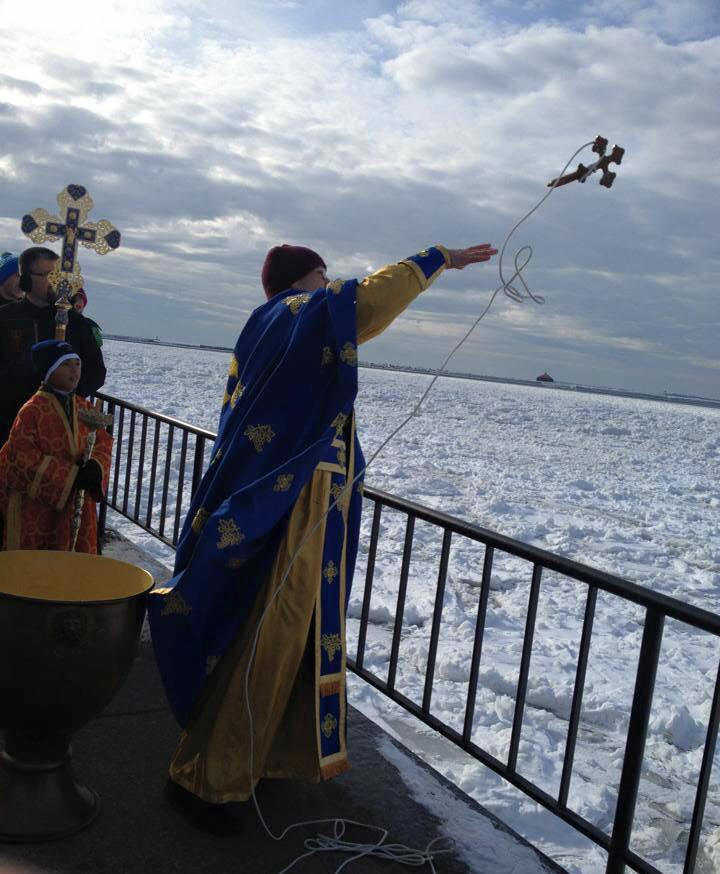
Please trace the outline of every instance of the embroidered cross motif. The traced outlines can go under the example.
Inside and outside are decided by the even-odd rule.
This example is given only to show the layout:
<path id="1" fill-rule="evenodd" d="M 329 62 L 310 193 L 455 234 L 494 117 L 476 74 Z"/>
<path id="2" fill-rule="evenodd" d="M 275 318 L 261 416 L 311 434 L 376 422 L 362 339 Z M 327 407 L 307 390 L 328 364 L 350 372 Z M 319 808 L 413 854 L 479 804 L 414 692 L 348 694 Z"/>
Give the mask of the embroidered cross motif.
<path id="1" fill-rule="evenodd" d="M 273 487 L 273 491 L 278 492 L 286 492 L 289 490 L 294 479 L 294 474 L 280 474 L 277 478 Z"/>
<path id="2" fill-rule="evenodd" d="M 230 546 L 239 545 L 245 539 L 245 535 L 242 533 L 233 519 L 220 519 L 218 526 L 220 537 L 217 543 L 217 549 L 224 549 Z"/>
<path id="3" fill-rule="evenodd" d="M 208 511 L 203 507 L 201 507 L 194 516 L 192 523 L 192 529 L 197 534 L 201 533 L 210 515 Z"/>
<path id="4" fill-rule="evenodd" d="M 191 608 L 180 593 L 172 591 L 167 597 L 161 611 L 161 616 L 176 615 L 180 615 L 185 616 L 190 614 Z"/>
<path id="5" fill-rule="evenodd" d="M 350 492 L 346 485 L 335 484 L 331 486 L 330 492 L 333 500 L 336 502 L 336 508 L 344 514 L 346 514 L 350 500 Z"/>
<path id="6" fill-rule="evenodd" d="M 336 437 L 341 438 L 343 430 L 348 420 L 348 416 L 340 412 L 331 423 L 331 427 L 334 427 L 336 431 Z"/>
<path id="7" fill-rule="evenodd" d="M 335 362 L 335 355 L 331 347 L 326 346 L 322 348 L 321 357 L 321 366 L 327 366 Z"/>
<path id="8" fill-rule="evenodd" d="M 263 447 L 273 439 L 276 435 L 270 425 L 260 425 L 252 426 L 248 425 L 243 434 L 250 439 L 255 449 L 258 453 L 262 451 Z"/>
<path id="9" fill-rule="evenodd" d="M 245 390 L 245 386 L 239 382 L 238 382 L 230 398 L 230 402 L 231 408 L 234 408 L 237 403 L 239 399 L 243 394 Z"/>
<path id="10" fill-rule="evenodd" d="M 340 353 L 340 360 L 351 366 L 357 366 L 358 360 L 356 347 L 348 341 L 344 345 Z"/>
<path id="11" fill-rule="evenodd" d="M 342 649 L 339 633 L 334 633 L 332 634 L 323 634 L 321 640 L 322 647 L 326 650 L 329 661 L 333 661 L 337 652 Z"/>
<path id="12" fill-rule="evenodd" d="M 329 584 L 333 583 L 335 578 L 338 576 L 339 572 L 333 560 L 331 560 L 325 567 L 323 571 L 323 577 L 327 580 Z"/>
<path id="13" fill-rule="evenodd" d="M 301 307 L 310 300 L 311 294 L 309 293 L 302 293 L 304 294 L 295 295 L 285 298 L 283 302 L 291 311 L 293 315 L 297 315 Z"/>
<path id="14" fill-rule="evenodd" d="M 327 712 L 321 724 L 321 730 L 325 737 L 329 739 L 335 731 L 337 729 L 338 723 L 337 719 L 330 713 Z"/>

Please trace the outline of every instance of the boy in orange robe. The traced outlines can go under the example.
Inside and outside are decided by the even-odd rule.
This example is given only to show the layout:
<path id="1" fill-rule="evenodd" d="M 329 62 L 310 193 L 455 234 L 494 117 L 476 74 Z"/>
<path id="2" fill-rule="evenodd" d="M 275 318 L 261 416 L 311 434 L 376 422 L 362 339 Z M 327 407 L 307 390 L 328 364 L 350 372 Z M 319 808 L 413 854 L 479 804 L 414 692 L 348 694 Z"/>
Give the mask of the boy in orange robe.
<path id="1" fill-rule="evenodd" d="M 78 411 L 92 406 L 87 400 L 74 394 L 82 374 L 80 356 L 65 341 L 47 340 L 32 346 L 32 362 L 43 378 L 40 388 L 18 413 L 7 441 L 0 451 L 0 512 L 4 521 L 2 549 L 29 549 L 72 550 L 72 523 L 78 492 L 84 491 L 81 520 L 75 551 L 95 554 L 97 550 L 96 501 L 102 500 L 109 474 L 112 439 L 105 429 L 98 430 L 91 457 L 82 461 L 91 429 L 80 420 Z"/>

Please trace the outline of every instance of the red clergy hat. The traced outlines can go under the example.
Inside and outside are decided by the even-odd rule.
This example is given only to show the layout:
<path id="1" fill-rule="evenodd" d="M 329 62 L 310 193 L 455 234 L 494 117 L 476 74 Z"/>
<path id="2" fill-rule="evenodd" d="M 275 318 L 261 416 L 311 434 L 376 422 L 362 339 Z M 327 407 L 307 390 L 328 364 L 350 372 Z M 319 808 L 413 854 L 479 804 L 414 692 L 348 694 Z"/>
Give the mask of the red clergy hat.
<path id="1" fill-rule="evenodd" d="M 270 249 L 263 265 L 261 276 L 263 288 L 268 299 L 277 294 L 288 289 L 298 280 L 317 267 L 326 267 L 325 262 L 317 253 L 306 247 L 284 244 Z"/>

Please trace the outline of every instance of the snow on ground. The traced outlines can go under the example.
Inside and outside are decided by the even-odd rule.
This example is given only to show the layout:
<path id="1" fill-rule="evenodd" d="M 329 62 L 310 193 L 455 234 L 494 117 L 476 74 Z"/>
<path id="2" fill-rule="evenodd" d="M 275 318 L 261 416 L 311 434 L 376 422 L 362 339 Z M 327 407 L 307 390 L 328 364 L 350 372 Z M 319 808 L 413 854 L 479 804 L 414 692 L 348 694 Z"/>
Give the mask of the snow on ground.
<path id="1" fill-rule="evenodd" d="M 720 410 L 608 396 L 454 379 L 439 379 L 420 411 L 368 471 L 367 483 L 609 572 L 720 614 Z M 665 872 L 681 871 L 720 649 L 717 640 L 672 621 L 666 623 L 632 847 Z M 642 629 L 642 611 L 618 598 L 599 595 L 569 805 L 604 830 L 611 829 Z M 547 572 L 543 577 L 518 765 L 520 772 L 552 794 L 559 786 L 586 587 Z M 507 823 L 573 872 L 604 871 L 604 853 L 358 679 L 352 678 L 350 700 Z M 228 355 L 107 341 L 108 380 L 104 391 L 214 431 Z M 504 760 L 509 744 L 531 571 L 526 562 L 496 554 L 472 737 L 490 753 Z M 457 729 L 462 726 L 483 557 L 481 545 L 455 537 L 451 553 L 431 711 Z M 442 533 L 421 521 L 416 527 L 396 686 L 411 699 L 421 702 Z M 386 678 L 404 534 L 402 515 L 385 510 L 382 519 L 364 666 Z M 367 457 L 410 411 L 431 377 L 362 369 L 357 407 L 358 426 Z M 696 872 L 720 869 L 720 773 L 716 762 L 706 809 L 703 841 Z M 348 623 L 351 655 L 360 613 L 371 512 L 366 512 Z M 169 563 L 172 556 L 149 537 L 146 542 L 156 557 Z M 137 528 L 123 530 L 138 541 Z"/>

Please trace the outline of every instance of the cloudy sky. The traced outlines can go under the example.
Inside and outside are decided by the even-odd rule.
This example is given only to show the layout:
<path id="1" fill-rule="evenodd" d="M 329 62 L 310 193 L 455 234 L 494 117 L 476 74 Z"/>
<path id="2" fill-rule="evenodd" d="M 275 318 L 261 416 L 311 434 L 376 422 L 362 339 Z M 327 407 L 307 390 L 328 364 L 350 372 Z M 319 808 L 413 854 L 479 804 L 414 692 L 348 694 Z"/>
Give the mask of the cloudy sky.
<path id="1" fill-rule="evenodd" d="M 333 277 L 361 276 L 437 241 L 453 247 L 485 242 L 499 244 L 579 146 L 601 134 L 627 149 L 612 190 L 598 186 L 598 177 L 557 190 L 513 238 L 512 250 L 531 243 L 535 255 L 524 275 L 546 305 L 515 304 L 501 296 L 450 366 L 475 373 L 532 378 L 545 369 L 561 380 L 720 397 L 720 150 L 720 6 L 716 0 L 474 0 L 390 2 L 386 0 L 266 0 L 117 0 L 104 4 L 3 1 L 0 38 L 0 248 L 18 251 L 29 243 L 19 231 L 19 217 L 38 206 L 55 212 L 55 196 L 69 182 L 86 185 L 97 204 L 90 219 L 108 218 L 123 232 L 123 247 L 103 258 L 80 250 L 91 314 L 108 332 L 229 346 L 262 295 L 258 276 L 266 250 L 279 242 L 303 243 L 321 251 Z M 437 366 L 486 304 L 499 279 L 495 264 L 448 272 L 385 334 L 362 349 L 364 360 Z M 589 149 L 576 160 L 592 161 Z"/>

